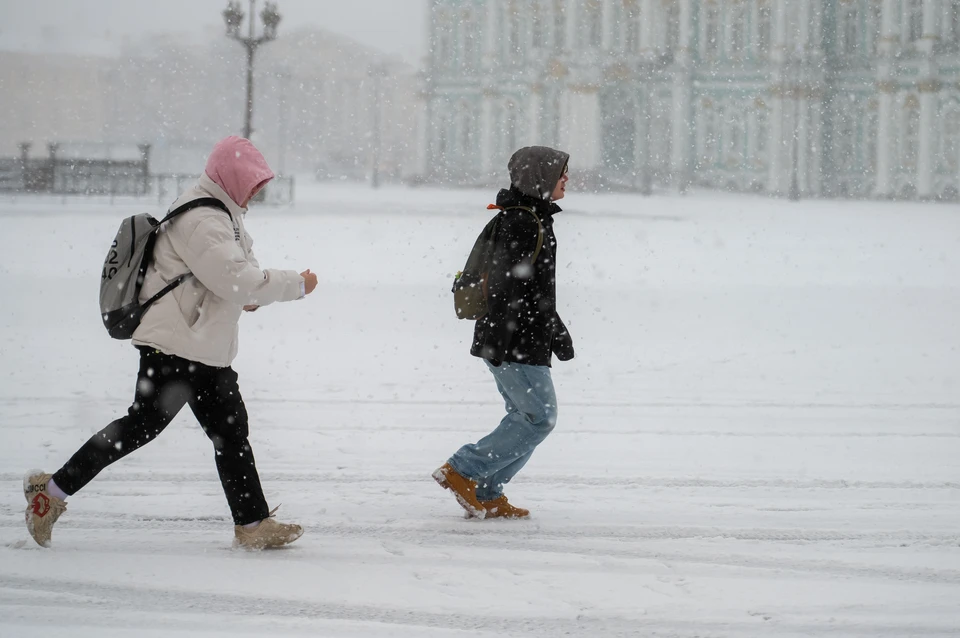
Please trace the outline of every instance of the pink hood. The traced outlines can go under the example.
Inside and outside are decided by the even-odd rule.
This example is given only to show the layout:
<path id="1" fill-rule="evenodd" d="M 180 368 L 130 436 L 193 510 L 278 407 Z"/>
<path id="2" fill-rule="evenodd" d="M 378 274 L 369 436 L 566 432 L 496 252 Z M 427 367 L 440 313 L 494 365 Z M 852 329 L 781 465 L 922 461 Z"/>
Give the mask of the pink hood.
<path id="1" fill-rule="evenodd" d="M 216 144 L 207 162 L 205 170 L 206 175 L 222 188 L 237 205 L 242 207 L 258 187 L 274 178 L 274 174 L 261 153 L 249 140 L 235 136 L 230 136 Z"/>

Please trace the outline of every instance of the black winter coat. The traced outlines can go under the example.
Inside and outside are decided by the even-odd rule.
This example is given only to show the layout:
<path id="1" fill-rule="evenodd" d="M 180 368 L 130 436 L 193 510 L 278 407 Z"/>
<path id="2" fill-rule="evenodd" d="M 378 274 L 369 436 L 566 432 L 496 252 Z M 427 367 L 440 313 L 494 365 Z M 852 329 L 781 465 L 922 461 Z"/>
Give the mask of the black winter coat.
<path id="1" fill-rule="evenodd" d="M 556 265 L 557 243 L 553 228 L 553 215 L 561 210 L 556 204 L 522 194 L 515 188 L 499 191 L 496 204 L 501 207 L 522 206 L 532 208 L 540 219 L 544 230 L 544 238 L 541 250 L 531 269 L 530 262 L 536 247 L 539 229 L 536 221 L 529 212 L 518 209 L 501 211 L 488 281 L 488 313 L 476 322 L 471 354 L 488 360 L 497 365 L 504 361 L 539 366 L 550 366 L 552 353 L 564 362 L 574 357 L 573 341 L 556 310 Z"/>

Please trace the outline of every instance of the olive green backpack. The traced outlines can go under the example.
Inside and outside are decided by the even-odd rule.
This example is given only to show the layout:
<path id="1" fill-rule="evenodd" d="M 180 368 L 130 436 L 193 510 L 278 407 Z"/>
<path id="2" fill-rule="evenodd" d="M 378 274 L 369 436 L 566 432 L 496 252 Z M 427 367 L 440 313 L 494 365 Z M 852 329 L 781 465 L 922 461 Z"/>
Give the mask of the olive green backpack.
<path id="1" fill-rule="evenodd" d="M 456 314 L 459 319 L 477 320 L 488 313 L 488 289 L 487 280 L 501 218 L 499 213 L 486 224 L 478 237 L 463 269 L 456 274 L 452 288 Z M 538 237 L 536 247 L 532 255 L 531 264 L 535 263 L 541 250 L 544 238 L 544 228 L 539 218 L 532 208 L 521 206 L 502 207 L 492 204 L 486 207 L 490 210 L 505 211 L 515 209 L 525 210 L 535 217 L 538 225 Z"/>

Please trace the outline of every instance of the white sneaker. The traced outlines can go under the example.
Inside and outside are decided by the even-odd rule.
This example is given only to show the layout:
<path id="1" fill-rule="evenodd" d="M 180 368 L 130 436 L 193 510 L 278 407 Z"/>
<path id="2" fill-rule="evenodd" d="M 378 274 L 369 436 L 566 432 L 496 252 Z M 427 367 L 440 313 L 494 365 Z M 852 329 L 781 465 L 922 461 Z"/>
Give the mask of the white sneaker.
<path id="1" fill-rule="evenodd" d="M 279 547 L 293 542 L 302 536 L 304 530 L 300 525 L 279 523 L 273 518 L 279 506 L 269 513 L 269 517 L 261 521 L 256 527 L 249 529 L 242 526 L 235 526 L 235 535 L 234 546 L 247 549 L 260 550 L 266 548 Z"/>
<path id="2" fill-rule="evenodd" d="M 40 470 L 30 470 L 25 476 L 23 482 L 24 495 L 28 505 L 25 511 L 25 520 L 28 531 L 34 540 L 42 547 L 49 547 L 51 539 L 53 525 L 66 510 L 66 503 L 62 500 L 53 496 L 48 493 L 48 484 L 53 476 Z"/>

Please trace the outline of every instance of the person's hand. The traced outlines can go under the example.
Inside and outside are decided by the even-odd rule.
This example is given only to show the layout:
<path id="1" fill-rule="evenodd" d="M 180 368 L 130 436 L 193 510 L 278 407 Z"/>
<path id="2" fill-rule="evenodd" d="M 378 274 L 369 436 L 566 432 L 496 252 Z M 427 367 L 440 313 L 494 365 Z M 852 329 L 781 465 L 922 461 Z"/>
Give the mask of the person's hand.
<path id="1" fill-rule="evenodd" d="M 299 274 L 303 277 L 305 286 L 305 295 L 309 295 L 314 291 L 318 284 L 318 280 L 317 275 L 311 272 L 309 268 L 305 271 Z"/>
<path id="2" fill-rule="evenodd" d="M 575 355 L 572 336 L 565 330 L 554 335 L 551 346 L 552 351 L 560 361 L 568 361 L 574 358 Z"/>
<path id="3" fill-rule="evenodd" d="M 247 312 L 252 312 L 256 311 L 259 307 L 259 305 L 243 305 L 243 310 Z"/>

